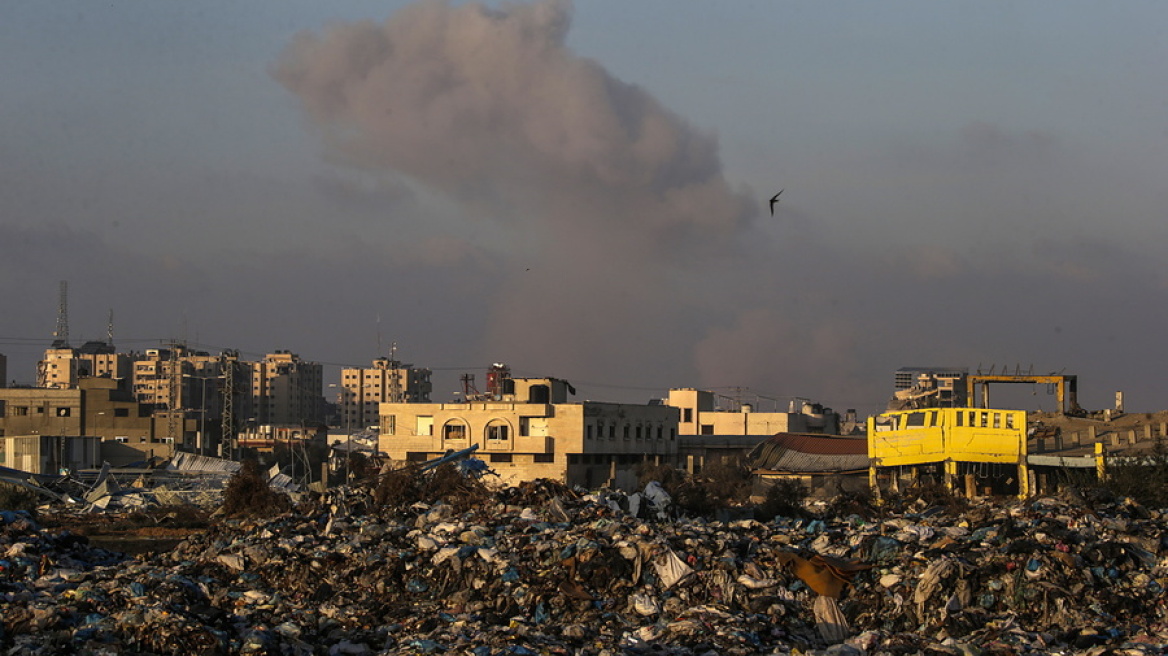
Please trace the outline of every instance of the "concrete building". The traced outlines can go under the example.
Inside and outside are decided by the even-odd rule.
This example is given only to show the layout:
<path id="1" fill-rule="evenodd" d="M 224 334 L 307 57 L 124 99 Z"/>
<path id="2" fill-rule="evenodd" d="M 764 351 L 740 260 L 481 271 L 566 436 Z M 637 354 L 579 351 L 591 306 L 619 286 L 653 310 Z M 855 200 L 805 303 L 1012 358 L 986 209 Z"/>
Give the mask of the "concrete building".
<path id="1" fill-rule="evenodd" d="M 341 425 L 353 430 L 379 425 L 379 406 L 383 403 L 429 403 L 432 390 L 431 371 L 388 358 L 374 359 L 370 368 L 342 368 L 340 397 L 338 401 Z"/>
<path id="2" fill-rule="evenodd" d="M 257 424 L 286 425 L 295 425 L 307 423 L 319 423 L 324 419 L 323 380 L 323 367 L 318 363 L 301 360 L 299 356 L 286 350 L 279 350 L 265 356 L 264 360 L 250 364 L 252 370 L 251 383 L 252 401 L 254 405 L 254 418 Z"/>
<path id="3" fill-rule="evenodd" d="M 16 469 L 35 474 L 57 475 L 71 470 L 90 469 L 100 466 L 100 439 L 94 436 L 29 435 L 0 437 L 0 466 Z"/>
<path id="4" fill-rule="evenodd" d="M 194 440 L 195 421 L 176 421 L 181 436 L 174 440 L 166 437 L 169 419 L 165 412 L 154 412 L 149 405 L 139 403 L 128 391 L 119 388 L 117 381 L 106 378 L 82 378 L 75 389 L 25 388 L 0 389 L 0 437 L 35 436 L 91 436 L 100 439 L 100 457 L 116 467 L 154 457 L 169 458 L 179 446 Z"/>
<path id="5" fill-rule="evenodd" d="M 133 355 L 118 353 L 112 343 L 99 341 L 90 341 L 77 348 L 57 344 L 46 350 L 43 359 L 38 362 L 37 371 L 37 387 L 67 389 L 76 387 L 79 379 L 86 377 L 103 377 L 121 381 L 128 386 L 133 375 Z"/>
<path id="6" fill-rule="evenodd" d="M 36 386 L 41 388 L 60 389 L 68 389 L 75 388 L 78 380 L 78 362 L 76 350 L 67 346 L 55 346 L 46 350 L 43 359 L 38 362 Z"/>
<path id="7" fill-rule="evenodd" d="M 723 397 L 730 409 L 719 408 L 714 392 L 689 388 L 671 388 L 666 404 L 680 410 L 679 435 L 725 436 L 772 435 L 780 432 L 803 433 L 837 433 L 839 428 L 838 416 L 829 409 L 803 400 L 790 408 L 788 412 L 758 412 L 750 403 L 743 403 Z"/>
<path id="8" fill-rule="evenodd" d="M 632 490 L 636 484 L 636 466 L 647 461 L 674 464 L 678 441 L 678 409 L 661 404 L 645 405 L 591 402 L 568 403 L 568 393 L 575 393 L 566 381 L 552 378 L 507 379 L 497 399 L 450 403 L 383 403 L 380 407 L 379 449 L 398 462 L 422 462 L 446 453 L 479 445 L 475 456 L 482 459 L 508 483 L 547 478 L 590 488 L 609 486 Z"/>
<path id="9" fill-rule="evenodd" d="M 902 367 L 894 372 L 894 396 L 889 405 L 889 409 L 905 409 L 919 407 L 957 407 L 966 404 L 968 369 L 959 367 Z"/>

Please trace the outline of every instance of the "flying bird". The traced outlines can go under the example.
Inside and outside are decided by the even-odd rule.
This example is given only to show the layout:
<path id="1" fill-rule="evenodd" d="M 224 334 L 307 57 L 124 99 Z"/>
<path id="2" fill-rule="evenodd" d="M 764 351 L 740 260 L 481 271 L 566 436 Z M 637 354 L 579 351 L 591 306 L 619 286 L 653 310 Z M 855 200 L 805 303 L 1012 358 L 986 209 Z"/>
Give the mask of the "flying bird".
<path id="1" fill-rule="evenodd" d="M 774 217 L 774 210 L 775 206 L 779 201 L 779 197 L 785 189 L 782 189 L 770 199 L 770 208 L 771 216 Z"/>

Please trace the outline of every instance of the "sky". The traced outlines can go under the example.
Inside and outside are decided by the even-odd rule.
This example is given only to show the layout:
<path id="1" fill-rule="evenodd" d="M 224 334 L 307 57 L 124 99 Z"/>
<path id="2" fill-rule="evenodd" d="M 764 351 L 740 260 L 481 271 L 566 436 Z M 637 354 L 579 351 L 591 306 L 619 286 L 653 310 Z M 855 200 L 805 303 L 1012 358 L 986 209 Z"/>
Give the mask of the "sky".
<path id="1" fill-rule="evenodd" d="M 1089 410 L 1111 407 L 1119 390 L 1131 412 L 1168 409 L 1164 332 L 1168 303 L 1168 183 L 1168 5 L 1156 2 L 690 2 L 685 0 L 481 3 L 369 1 L 239 3 L 222 0 L 170 3 L 15 0 L 6 4 L 0 34 L 0 344 L 11 380 L 28 384 L 57 324 L 59 281 L 67 281 L 70 341 L 106 338 L 110 313 L 119 350 L 143 350 L 177 339 L 211 352 L 236 348 L 249 358 L 283 348 L 326 365 L 326 375 L 388 355 L 434 371 L 434 400 L 450 400 L 467 372 L 482 386 L 491 363 L 507 363 L 516 374 L 572 381 L 580 399 L 643 402 L 684 386 L 773 400 L 780 410 L 794 397 L 867 414 L 883 410 L 900 366 L 939 366 L 1078 375 L 1080 403 Z M 1025 385 L 1000 398 L 1018 408 L 1055 410 L 1049 390 Z"/>

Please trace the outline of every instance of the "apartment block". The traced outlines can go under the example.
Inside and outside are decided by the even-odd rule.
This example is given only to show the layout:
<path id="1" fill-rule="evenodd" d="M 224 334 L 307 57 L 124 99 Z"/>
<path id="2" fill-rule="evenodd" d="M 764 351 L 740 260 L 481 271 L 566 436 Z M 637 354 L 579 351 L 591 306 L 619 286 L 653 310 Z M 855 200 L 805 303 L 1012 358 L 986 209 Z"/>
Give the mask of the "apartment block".
<path id="1" fill-rule="evenodd" d="M 323 366 L 318 363 L 301 360 L 299 356 L 286 350 L 280 350 L 266 355 L 262 361 L 249 363 L 252 369 L 251 382 L 252 399 L 254 404 L 255 420 L 257 424 L 287 425 L 307 423 L 320 423 L 323 419 Z"/>
<path id="2" fill-rule="evenodd" d="M 382 403 L 379 449 L 396 461 L 416 463 L 477 445 L 475 456 L 485 461 L 507 484 L 546 478 L 591 488 L 605 485 L 627 489 L 636 489 L 636 467 L 643 462 L 674 464 L 678 445 L 678 409 L 667 406 L 590 402 L 567 402 L 571 387 L 566 381 L 553 378 L 508 378 L 498 399 L 448 403 Z"/>
<path id="3" fill-rule="evenodd" d="M 431 371 L 388 358 L 379 358 L 372 361 L 372 366 L 368 368 L 343 368 L 341 374 L 341 387 L 339 405 L 341 425 L 352 430 L 379 425 L 379 406 L 383 403 L 429 403 L 432 390 Z"/>
<path id="4" fill-rule="evenodd" d="M 89 377 L 102 377 L 121 381 L 128 386 L 132 376 L 133 355 L 118 353 L 112 343 L 97 341 L 88 341 L 78 348 L 74 348 L 57 344 L 46 350 L 43 359 L 38 362 L 37 375 L 37 387 L 67 389 L 76 387 L 80 378 Z"/>

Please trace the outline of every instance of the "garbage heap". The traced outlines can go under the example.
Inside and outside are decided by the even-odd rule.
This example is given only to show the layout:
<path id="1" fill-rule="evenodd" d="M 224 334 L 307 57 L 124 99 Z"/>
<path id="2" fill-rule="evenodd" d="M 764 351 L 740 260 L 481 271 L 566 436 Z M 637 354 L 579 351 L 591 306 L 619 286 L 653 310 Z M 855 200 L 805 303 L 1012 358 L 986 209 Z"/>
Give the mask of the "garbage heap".
<path id="1" fill-rule="evenodd" d="M 759 521 L 642 520 L 615 510 L 602 498 L 543 482 L 502 490 L 476 508 L 456 510 L 442 501 L 397 507 L 376 504 L 368 491 L 340 487 L 291 513 L 268 520 L 220 524 L 164 553 L 132 560 L 88 545 L 81 536 L 45 531 L 24 513 L 0 513 L 0 610 L 4 616 L 0 646 L 9 654 L 470 654 L 476 656 L 539 654 L 1143 654 L 1162 653 L 1168 638 L 1164 598 L 1166 537 L 1162 515 L 1127 502 L 1092 508 L 1051 498 L 977 507 L 960 515 L 923 504 L 881 516 Z M 852 565 L 828 587 L 838 572 L 824 562 Z"/>

